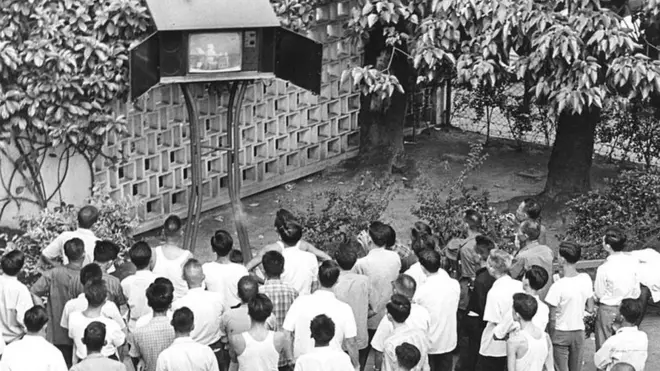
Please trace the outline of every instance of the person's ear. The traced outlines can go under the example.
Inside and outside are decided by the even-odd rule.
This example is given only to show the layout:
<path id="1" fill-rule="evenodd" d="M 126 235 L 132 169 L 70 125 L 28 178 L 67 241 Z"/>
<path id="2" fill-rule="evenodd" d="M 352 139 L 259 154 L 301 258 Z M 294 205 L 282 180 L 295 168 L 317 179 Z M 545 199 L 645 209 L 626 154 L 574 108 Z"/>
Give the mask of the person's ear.
<path id="1" fill-rule="evenodd" d="M 191 326 L 191 332 L 194 331 L 195 327 L 195 326 L 194 322 Z"/>
<path id="2" fill-rule="evenodd" d="M 107 346 L 108 343 L 107 340 L 104 340 L 103 345 L 104 347 Z"/>

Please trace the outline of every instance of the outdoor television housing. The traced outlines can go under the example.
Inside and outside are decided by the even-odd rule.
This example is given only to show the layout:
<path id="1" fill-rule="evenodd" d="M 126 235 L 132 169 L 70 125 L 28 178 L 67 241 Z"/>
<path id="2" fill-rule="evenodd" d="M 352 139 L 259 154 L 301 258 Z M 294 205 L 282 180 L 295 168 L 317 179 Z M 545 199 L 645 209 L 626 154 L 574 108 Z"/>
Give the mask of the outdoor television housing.
<path id="1" fill-rule="evenodd" d="M 322 61 L 322 45 L 306 37 L 282 28 L 268 0 L 147 0 L 147 5 L 158 31 L 130 50 L 131 98 L 136 99 L 157 84 L 223 81 L 267 79 L 278 77 L 318 94 L 320 90 Z"/>

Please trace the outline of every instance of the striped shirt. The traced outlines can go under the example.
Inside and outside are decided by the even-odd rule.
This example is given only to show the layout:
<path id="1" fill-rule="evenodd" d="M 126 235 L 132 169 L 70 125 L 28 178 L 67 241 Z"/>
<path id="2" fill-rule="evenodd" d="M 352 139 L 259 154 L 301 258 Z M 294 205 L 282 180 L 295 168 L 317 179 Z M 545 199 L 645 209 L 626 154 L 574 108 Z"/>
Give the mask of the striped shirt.
<path id="1" fill-rule="evenodd" d="M 294 301 L 298 297 L 298 293 L 294 288 L 278 279 L 267 279 L 264 284 L 260 289 L 262 293 L 269 297 L 273 304 L 273 310 L 272 312 L 276 320 L 276 327 L 273 331 L 281 331 L 284 320 L 289 309 Z M 278 364 L 278 367 L 282 367 L 288 365 L 291 360 L 289 360 L 284 357 L 284 353 L 281 353 Z"/>

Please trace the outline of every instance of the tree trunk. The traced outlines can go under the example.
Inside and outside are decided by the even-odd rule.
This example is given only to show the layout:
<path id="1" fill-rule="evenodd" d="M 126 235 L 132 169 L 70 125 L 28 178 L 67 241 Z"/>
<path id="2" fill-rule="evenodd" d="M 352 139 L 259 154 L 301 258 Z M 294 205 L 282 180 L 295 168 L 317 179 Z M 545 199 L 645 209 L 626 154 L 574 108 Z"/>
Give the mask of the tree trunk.
<path id="1" fill-rule="evenodd" d="M 600 110 L 595 109 L 581 114 L 572 114 L 564 113 L 559 116 L 556 135 L 548 167 L 548 175 L 544 191 L 542 195 L 552 200 L 561 202 L 575 195 L 584 193 L 590 190 L 590 171 L 592 164 L 594 145 L 595 129 L 600 117 Z"/>

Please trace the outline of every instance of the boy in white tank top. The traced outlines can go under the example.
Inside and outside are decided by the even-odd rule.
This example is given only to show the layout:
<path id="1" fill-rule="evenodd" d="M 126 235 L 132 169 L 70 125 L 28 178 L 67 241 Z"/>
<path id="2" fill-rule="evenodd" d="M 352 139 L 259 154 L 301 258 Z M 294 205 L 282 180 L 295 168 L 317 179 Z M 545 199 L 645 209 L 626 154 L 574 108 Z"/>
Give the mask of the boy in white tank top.
<path id="1" fill-rule="evenodd" d="M 538 304 L 535 298 L 529 294 L 521 293 L 516 293 L 513 297 L 513 316 L 515 321 L 519 323 L 519 330 L 512 334 L 507 341 L 507 359 L 508 371 L 543 371 L 544 367 L 548 370 L 554 370 L 554 364 L 551 340 L 547 333 L 535 326 L 532 322 L 532 320 L 538 309 Z"/>
<path id="2" fill-rule="evenodd" d="M 155 248 L 152 257 L 151 265 L 153 273 L 158 277 L 163 277 L 169 279 L 172 283 L 174 287 L 174 300 L 179 299 L 185 295 L 188 290 L 187 284 L 183 278 L 183 265 L 193 256 L 190 252 L 179 247 L 178 245 L 181 236 L 182 222 L 180 218 L 174 215 L 170 215 L 165 221 L 163 227 L 163 233 L 166 239 L 165 243 Z"/>

